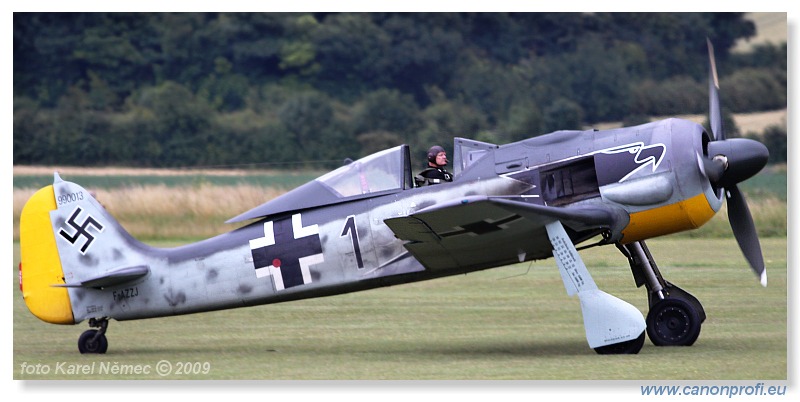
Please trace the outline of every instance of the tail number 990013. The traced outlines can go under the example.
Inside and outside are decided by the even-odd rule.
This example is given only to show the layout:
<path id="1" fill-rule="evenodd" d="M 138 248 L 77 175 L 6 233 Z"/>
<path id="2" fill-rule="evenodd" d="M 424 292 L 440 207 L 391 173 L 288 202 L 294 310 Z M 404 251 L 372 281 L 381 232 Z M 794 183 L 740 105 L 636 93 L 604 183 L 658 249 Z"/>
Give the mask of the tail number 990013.
<path id="1" fill-rule="evenodd" d="M 57 202 L 59 206 L 68 204 L 74 202 L 81 201 L 84 199 L 84 195 L 82 191 L 78 191 L 78 192 L 62 194 L 56 197 Z"/>

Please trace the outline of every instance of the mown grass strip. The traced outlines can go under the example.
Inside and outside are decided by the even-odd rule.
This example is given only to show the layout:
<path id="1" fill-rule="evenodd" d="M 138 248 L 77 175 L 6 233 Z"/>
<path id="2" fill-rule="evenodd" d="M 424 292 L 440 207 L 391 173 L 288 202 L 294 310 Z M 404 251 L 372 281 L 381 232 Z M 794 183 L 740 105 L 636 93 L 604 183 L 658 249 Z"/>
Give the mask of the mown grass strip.
<path id="1" fill-rule="evenodd" d="M 107 355 L 79 355 L 76 340 L 88 325 L 64 326 L 45 324 L 27 312 L 17 286 L 18 245 L 14 245 L 13 294 L 13 379 L 171 379 L 370 380 L 641 380 L 652 381 L 691 380 L 787 380 L 788 362 L 786 238 L 763 239 L 770 282 L 768 288 L 762 288 L 747 267 L 733 239 L 666 239 L 655 239 L 648 243 L 665 278 L 695 295 L 703 304 L 708 316 L 696 345 L 689 347 L 657 347 L 647 341 L 638 356 L 599 356 L 587 346 L 578 299 L 567 297 L 553 259 L 400 286 L 310 300 L 166 318 L 111 323 L 108 334 L 110 345 Z M 635 288 L 626 259 L 613 247 L 603 247 L 581 251 L 598 286 L 647 313 L 645 290 Z M 87 364 L 154 365 L 160 361 L 210 363 L 208 374 L 170 375 L 58 374 L 53 369 L 58 362 Z M 22 374 L 22 364 L 50 365 L 50 374 Z M 576 387 L 575 382 L 553 384 L 558 389 Z"/>

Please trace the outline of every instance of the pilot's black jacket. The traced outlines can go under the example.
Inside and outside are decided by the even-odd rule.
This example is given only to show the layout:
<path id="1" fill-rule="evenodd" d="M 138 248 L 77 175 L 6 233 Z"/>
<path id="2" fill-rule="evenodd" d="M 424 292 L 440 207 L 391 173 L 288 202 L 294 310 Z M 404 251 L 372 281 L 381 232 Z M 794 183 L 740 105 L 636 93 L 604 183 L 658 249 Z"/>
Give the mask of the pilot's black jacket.
<path id="1" fill-rule="evenodd" d="M 425 185 L 439 184 L 443 182 L 452 182 L 453 178 L 452 174 L 443 167 L 429 167 L 418 174 L 415 178 L 415 182 L 418 187 Z"/>

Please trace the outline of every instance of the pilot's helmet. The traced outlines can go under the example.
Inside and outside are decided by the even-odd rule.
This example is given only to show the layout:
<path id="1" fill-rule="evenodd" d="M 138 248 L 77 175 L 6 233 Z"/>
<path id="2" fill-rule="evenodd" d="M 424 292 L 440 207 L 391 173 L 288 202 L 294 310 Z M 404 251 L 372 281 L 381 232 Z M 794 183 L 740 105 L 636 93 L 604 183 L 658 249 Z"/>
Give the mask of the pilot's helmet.
<path id="1" fill-rule="evenodd" d="M 438 145 L 434 145 L 428 150 L 427 155 L 428 161 L 434 163 L 436 162 L 436 156 L 441 152 L 446 152 L 443 147 L 442 147 Z"/>

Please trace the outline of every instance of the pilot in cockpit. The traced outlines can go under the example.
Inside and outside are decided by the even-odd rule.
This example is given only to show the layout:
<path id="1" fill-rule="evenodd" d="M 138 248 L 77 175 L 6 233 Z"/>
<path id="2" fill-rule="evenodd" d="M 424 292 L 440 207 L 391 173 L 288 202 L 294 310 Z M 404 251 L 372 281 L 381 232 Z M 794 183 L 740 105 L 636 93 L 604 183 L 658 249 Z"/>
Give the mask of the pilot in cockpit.
<path id="1" fill-rule="evenodd" d="M 427 156 L 428 164 L 427 168 L 415 176 L 415 182 L 417 187 L 428 185 L 438 184 L 444 182 L 452 182 L 453 178 L 452 174 L 445 169 L 448 162 L 446 152 L 440 145 L 433 145 L 428 151 Z"/>

